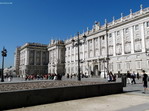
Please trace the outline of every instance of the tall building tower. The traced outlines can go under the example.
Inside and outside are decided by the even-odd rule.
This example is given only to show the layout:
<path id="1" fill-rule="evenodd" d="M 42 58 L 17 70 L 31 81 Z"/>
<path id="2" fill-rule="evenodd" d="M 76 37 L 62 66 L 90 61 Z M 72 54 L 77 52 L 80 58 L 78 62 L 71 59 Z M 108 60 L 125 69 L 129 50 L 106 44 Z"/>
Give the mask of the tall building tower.
<path id="1" fill-rule="evenodd" d="M 59 40 L 57 41 L 51 40 L 51 42 L 48 46 L 49 56 L 48 73 L 62 74 L 63 76 L 65 73 L 65 47 L 64 42 Z"/>
<path id="2" fill-rule="evenodd" d="M 43 74 L 47 74 L 48 72 L 48 63 L 49 59 L 48 55 L 49 56 L 47 48 L 47 45 L 36 43 L 26 43 L 26 44 L 18 48 L 17 47 L 16 56 L 16 62 L 17 60 L 15 67 L 16 65 L 17 72 L 19 68 L 19 74 L 22 76 L 30 75 L 32 74 L 36 75 L 36 74 L 40 75 Z"/>

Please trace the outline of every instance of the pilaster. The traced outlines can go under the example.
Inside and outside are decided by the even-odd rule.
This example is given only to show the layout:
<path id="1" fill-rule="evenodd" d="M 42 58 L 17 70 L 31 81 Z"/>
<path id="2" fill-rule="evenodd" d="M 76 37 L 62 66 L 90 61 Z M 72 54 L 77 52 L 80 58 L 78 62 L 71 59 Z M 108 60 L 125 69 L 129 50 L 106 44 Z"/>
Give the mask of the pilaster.
<path id="1" fill-rule="evenodd" d="M 92 52 L 93 56 L 91 57 L 95 57 L 95 39 L 92 39 Z"/>
<path id="2" fill-rule="evenodd" d="M 145 31 L 144 26 L 146 24 L 142 23 L 140 25 L 141 29 L 141 33 L 142 43 L 142 52 L 145 52 L 146 48 L 145 50 L 145 36 L 144 32 L 145 34 L 144 29 Z"/>
<path id="3" fill-rule="evenodd" d="M 121 30 L 121 34 L 122 46 L 122 55 L 124 55 L 124 29 Z"/>
<path id="4" fill-rule="evenodd" d="M 113 56 L 116 56 L 116 41 L 114 40 L 116 40 L 115 36 L 116 38 L 115 33 L 115 32 L 112 33 L 113 41 Z"/>
<path id="5" fill-rule="evenodd" d="M 130 27 L 130 32 L 131 44 L 131 52 L 133 55 L 134 51 L 134 26 Z"/>

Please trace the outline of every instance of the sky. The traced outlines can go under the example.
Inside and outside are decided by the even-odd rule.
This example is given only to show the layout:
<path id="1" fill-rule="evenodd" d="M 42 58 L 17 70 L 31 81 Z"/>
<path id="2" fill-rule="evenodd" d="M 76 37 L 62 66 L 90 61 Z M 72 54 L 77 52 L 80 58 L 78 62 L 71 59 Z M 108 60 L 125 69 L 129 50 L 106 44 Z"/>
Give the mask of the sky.
<path id="1" fill-rule="evenodd" d="M 58 39 L 64 40 L 68 39 L 72 36 L 76 35 L 78 32 L 82 33 L 84 29 L 85 32 L 88 26 L 90 30 L 91 29 L 95 21 L 100 22 L 102 26 L 106 18 L 108 22 L 112 21 L 113 15 L 118 20 L 121 16 L 121 12 L 125 16 L 129 14 L 131 8 L 134 13 L 140 9 L 140 3 L 145 8 L 149 7 L 149 0 L 0 0 L 0 51 L 2 51 L 4 45 L 8 52 L 5 58 L 5 67 L 14 66 L 14 54 L 16 47 L 21 46 L 28 42 L 40 43 L 45 44 L 49 44 L 51 39 L 60 40 Z M 0 66 L 1 68 L 2 58 L 0 55 Z"/>

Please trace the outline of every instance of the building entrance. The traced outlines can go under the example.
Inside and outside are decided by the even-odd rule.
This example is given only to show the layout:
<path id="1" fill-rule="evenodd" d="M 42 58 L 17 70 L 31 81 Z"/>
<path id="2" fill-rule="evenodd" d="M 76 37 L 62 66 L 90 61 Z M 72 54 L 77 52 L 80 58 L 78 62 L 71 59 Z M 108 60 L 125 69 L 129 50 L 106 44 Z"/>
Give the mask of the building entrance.
<path id="1" fill-rule="evenodd" d="M 93 71 L 94 72 L 94 76 L 99 76 L 98 65 L 95 65 Z"/>

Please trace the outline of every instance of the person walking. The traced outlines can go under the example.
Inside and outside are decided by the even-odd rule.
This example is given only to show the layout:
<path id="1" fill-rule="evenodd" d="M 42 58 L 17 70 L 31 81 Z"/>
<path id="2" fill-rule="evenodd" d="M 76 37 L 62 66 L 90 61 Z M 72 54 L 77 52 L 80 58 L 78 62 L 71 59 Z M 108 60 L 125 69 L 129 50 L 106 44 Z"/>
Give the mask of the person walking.
<path id="1" fill-rule="evenodd" d="M 137 79 L 139 80 L 140 77 L 138 71 L 137 74 Z"/>
<path id="2" fill-rule="evenodd" d="M 129 71 L 127 71 L 127 83 L 130 84 L 131 84 L 131 75 Z"/>
<path id="3" fill-rule="evenodd" d="M 144 92 L 142 93 L 146 93 L 146 90 L 148 86 L 148 76 L 145 72 L 145 70 L 141 71 L 143 72 L 143 76 L 142 81 L 143 82 Z"/>
<path id="4" fill-rule="evenodd" d="M 131 83 L 134 84 L 132 83 L 136 84 L 135 77 L 136 79 L 136 75 L 134 71 L 133 72 L 131 75 L 132 80 Z"/>

